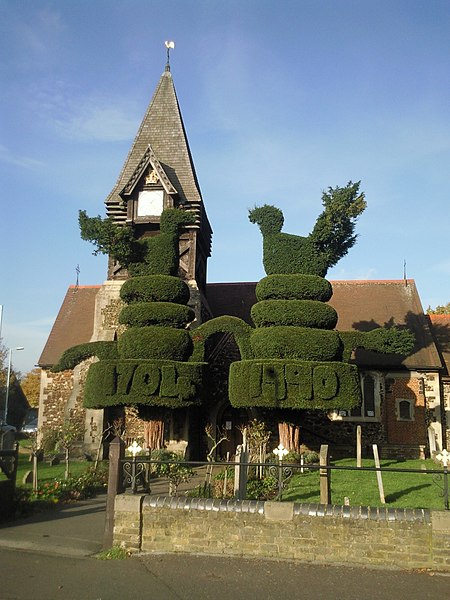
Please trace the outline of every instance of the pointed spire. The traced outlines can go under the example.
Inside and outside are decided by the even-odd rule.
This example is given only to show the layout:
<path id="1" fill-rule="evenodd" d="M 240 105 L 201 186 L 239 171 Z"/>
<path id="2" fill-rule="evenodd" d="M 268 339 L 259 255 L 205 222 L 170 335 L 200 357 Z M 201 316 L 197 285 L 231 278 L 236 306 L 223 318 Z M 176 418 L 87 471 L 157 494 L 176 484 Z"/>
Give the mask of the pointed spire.
<path id="1" fill-rule="evenodd" d="M 169 62 L 161 77 L 153 97 L 148 107 L 124 165 L 114 188 L 105 201 L 108 215 L 112 217 L 118 222 L 124 222 L 126 218 L 126 208 L 123 204 L 121 193 L 132 177 L 149 146 L 164 169 L 177 193 L 180 203 L 202 203 L 201 194 L 187 138 L 175 89 L 170 71 Z M 174 46 L 174 42 L 166 42 L 168 53 Z"/>

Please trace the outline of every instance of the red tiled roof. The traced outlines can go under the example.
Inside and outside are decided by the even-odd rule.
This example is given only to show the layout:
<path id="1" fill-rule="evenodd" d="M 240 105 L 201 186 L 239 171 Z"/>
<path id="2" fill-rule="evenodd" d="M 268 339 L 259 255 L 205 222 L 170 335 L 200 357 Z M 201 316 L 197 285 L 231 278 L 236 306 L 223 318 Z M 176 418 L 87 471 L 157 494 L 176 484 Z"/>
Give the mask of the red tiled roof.
<path id="1" fill-rule="evenodd" d="M 38 362 L 39 366 L 44 367 L 48 367 L 56 364 L 64 351 L 72 346 L 90 341 L 93 332 L 95 307 L 95 298 L 101 286 L 70 286 L 67 292 L 48 339 Z"/>

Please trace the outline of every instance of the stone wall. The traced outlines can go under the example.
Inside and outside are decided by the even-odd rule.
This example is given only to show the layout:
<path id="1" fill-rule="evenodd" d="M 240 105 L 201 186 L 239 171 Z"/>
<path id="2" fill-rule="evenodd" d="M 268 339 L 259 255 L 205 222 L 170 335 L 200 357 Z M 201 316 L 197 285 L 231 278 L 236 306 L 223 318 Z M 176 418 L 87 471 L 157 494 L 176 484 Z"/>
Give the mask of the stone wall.
<path id="1" fill-rule="evenodd" d="M 395 509 L 267 502 L 158 497 L 121 494 L 116 497 L 115 512 L 114 542 L 132 550 L 153 553 L 188 553 L 284 559 L 331 564 L 342 564 L 450 571 L 450 512 L 401 509 Z"/>

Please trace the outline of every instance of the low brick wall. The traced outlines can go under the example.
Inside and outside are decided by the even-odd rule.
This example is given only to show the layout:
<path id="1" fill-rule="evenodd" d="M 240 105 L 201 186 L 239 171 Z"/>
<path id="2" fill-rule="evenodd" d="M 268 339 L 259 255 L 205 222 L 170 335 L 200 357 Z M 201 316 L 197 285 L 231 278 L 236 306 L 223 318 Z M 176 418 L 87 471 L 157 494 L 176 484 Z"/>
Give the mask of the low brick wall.
<path id="1" fill-rule="evenodd" d="M 167 553 L 171 552 L 284 559 L 331 564 L 367 565 L 413 569 L 422 568 L 450 571 L 450 512 L 322 505 L 266 502 L 139 496 L 124 495 L 116 496 L 115 513 L 114 542 L 130 549 L 150 553 Z"/>

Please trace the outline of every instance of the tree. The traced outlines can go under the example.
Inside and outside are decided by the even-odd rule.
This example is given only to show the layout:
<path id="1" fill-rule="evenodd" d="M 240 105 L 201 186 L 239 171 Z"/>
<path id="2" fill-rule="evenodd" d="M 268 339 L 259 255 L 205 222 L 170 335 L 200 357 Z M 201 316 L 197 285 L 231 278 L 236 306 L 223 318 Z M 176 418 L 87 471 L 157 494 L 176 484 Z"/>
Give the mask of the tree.
<path id="1" fill-rule="evenodd" d="M 326 255 L 328 267 L 335 266 L 340 259 L 347 254 L 349 249 L 355 244 L 357 236 L 354 231 L 357 218 L 366 208 L 365 194 L 359 192 L 360 181 L 355 183 L 349 181 L 346 187 L 329 187 L 327 192 L 323 192 L 322 199 L 324 210 L 318 218 L 310 236 L 318 250 Z"/>
<path id="2" fill-rule="evenodd" d="M 41 368 L 35 368 L 29 372 L 24 375 L 21 381 L 21 386 L 31 408 L 39 408 L 40 388 L 41 372 Z"/>
<path id="3" fill-rule="evenodd" d="M 446 315 L 450 314 L 450 302 L 443 306 L 439 305 L 437 305 L 434 309 L 429 306 L 428 306 L 427 310 L 427 314 L 446 314 Z"/>
<path id="4" fill-rule="evenodd" d="M 65 458 L 65 479 L 68 479 L 70 475 L 69 470 L 69 465 L 70 453 L 78 444 L 83 437 L 85 432 L 83 425 L 77 421 L 66 420 L 58 434 L 58 438 L 56 444 L 57 448 L 64 450 Z"/>

